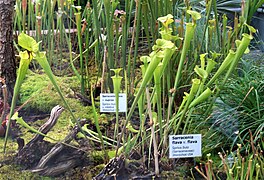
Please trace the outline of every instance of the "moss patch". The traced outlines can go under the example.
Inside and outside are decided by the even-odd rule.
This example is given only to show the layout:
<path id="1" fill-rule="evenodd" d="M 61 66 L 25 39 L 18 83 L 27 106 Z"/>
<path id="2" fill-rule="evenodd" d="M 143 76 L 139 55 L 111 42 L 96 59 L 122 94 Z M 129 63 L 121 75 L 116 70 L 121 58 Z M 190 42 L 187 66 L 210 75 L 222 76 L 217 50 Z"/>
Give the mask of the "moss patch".
<path id="1" fill-rule="evenodd" d="M 52 180 L 52 178 L 48 177 L 40 176 L 36 174 L 34 174 L 28 171 L 22 171 L 18 168 L 20 167 L 15 167 L 10 165 L 7 165 L 0 167 L 0 178 L 3 179 L 15 180 L 16 179 L 26 179 L 43 180 Z"/>
<path id="2" fill-rule="evenodd" d="M 28 70 L 28 72 L 26 78 L 21 87 L 20 92 L 20 103 L 22 104 L 28 101 L 25 106 L 24 108 L 27 109 L 43 112 L 50 112 L 50 111 L 54 106 L 58 104 L 62 105 L 62 102 L 58 94 L 46 74 L 38 74 Z M 71 88 L 72 89 L 76 90 L 79 86 L 77 77 L 73 76 L 74 77 L 55 77 L 56 81 L 61 89 L 64 95 L 66 95 L 71 92 Z"/>

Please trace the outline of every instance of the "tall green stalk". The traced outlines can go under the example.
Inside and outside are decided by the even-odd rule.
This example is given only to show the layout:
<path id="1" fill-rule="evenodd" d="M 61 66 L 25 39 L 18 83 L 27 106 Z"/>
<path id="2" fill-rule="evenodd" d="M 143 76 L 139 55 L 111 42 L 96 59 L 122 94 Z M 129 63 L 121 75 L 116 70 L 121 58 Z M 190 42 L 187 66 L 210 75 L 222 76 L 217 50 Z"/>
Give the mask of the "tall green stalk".
<path id="1" fill-rule="evenodd" d="M 101 130 L 100 129 L 98 117 L 98 114 L 97 114 L 94 101 L 93 90 L 92 85 L 91 87 L 91 98 L 93 111 L 94 119 L 96 127 L 96 129 L 97 131 L 101 142 L 102 148 L 104 152 L 105 160 L 109 159 L 108 158 L 106 150 L 104 144 L 104 142 Z"/>
<path id="2" fill-rule="evenodd" d="M 163 64 L 161 62 L 157 67 L 154 72 L 155 91 L 155 95 L 157 102 L 157 106 L 158 112 L 157 117 L 159 124 L 160 137 L 162 137 L 163 133 L 162 122 L 162 104 L 161 99 L 162 95 L 161 90 L 161 80 Z"/>
<path id="3" fill-rule="evenodd" d="M 214 15 L 216 25 L 217 37 L 219 47 L 221 47 L 221 36 L 220 29 L 218 25 L 219 24 L 218 19 L 217 4 L 217 0 L 211 0 L 213 1 L 213 5 Z"/>
<path id="4" fill-rule="evenodd" d="M 22 18 L 22 15 L 20 10 L 21 6 L 21 2 L 20 0 L 16 0 L 15 8 L 15 12 L 14 25 L 14 29 L 15 31 L 18 27 L 18 31 L 21 32 L 22 32 L 22 26 L 21 28 L 22 24 L 21 22 Z"/>
<path id="5" fill-rule="evenodd" d="M 80 71 L 81 83 L 81 92 L 84 96 L 85 91 L 84 76 L 84 71 L 83 54 L 82 40 L 81 31 L 81 12 L 77 12 L 76 14 L 75 12 L 76 23 L 77 27 L 78 41 L 79 50 L 80 58 L 80 70 L 81 72 Z"/>
<path id="6" fill-rule="evenodd" d="M 109 69 L 113 69 L 114 67 L 114 39 L 113 21 L 114 11 L 117 6 L 119 2 L 115 0 L 113 1 L 107 0 L 103 0 L 103 5 L 104 5 L 106 25 L 107 39 L 107 64 Z M 110 89 L 112 89 L 112 86 L 108 85 L 110 86 Z M 108 73 L 109 75 L 110 78 L 110 73 Z M 108 80 L 110 79 L 109 77 Z"/>
<path id="7" fill-rule="evenodd" d="M 49 14 L 48 18 L 45 17 L 44 20 L 45 20 L 44 22 L 46 26 L 47 24 L 47 30 L 48 32 L 47 37 L 47 41 L 45 41 L 49 44 L 47 44 L 48 48 L 48 57 L 50 61 L 49 62 L 50 66 L 52 63 L 53 51 L 54 47 L 53 49 L 54 39 L 53 41 L 54 37 L 54 27 L 53 18 L 54 20 L 53 11 L 54 13 L 53 8 L 53 1 L 47 1 L 46 7 L 47 13 L 43 13 L 46 15 Z M 51 43 L 48 43 L 49 42 Z"/>
<path id="8" fill-rule="evenodd" d="M 95 46 L 95 60 L 99 66 L 100 67 L 99 70 L 98 75 L 102 66 L 102 60 L 101 58 L 102 56 L 100 52 L 101 32 L 101 27 L 99 21 L 99 19 L 101 15 L 100 13 L 101 9 L 102 8 L 100 2 L 99 4 L 97 0 L 92 0 L 93 7 L 92 11 L 93 11 L 92 15 L 93 25 L 93 29 L 95 40 L 97 40 L 98 43 Z"/>
<path id="9" fill-rule="evenodd" d="M 122 25 L 122 47 L 121 51 L 122 61 L 122 68 L 125 69 L 126 69 L 128 61 L 127 60 L 127 51 L 128 37 L 128 33 L 130 26 L 130 21 L 132 13 L 134 0 L 126 0 L 125 5 L 125 10 L 126 14 L 125 15 L 125 19 Z M 127 70 L 128 72 L 128 69 Z"/>
<path id="10" fill-rule="evenodd" d="M 223 47 L 222 51 L 225 57 L 227 53 L 227 48 L 225 48 L 227 43 L 226 44 L 227 32 L 227 26 L 226 28 L 227 24 L 227 16 L 224 14 L 222 17 L 223 21 L 222 36 L 222 49 Z"/>
<path id="11" fill-rule="evenodd" d="M 22 5 L 22 24 L 23 30 L 25 33 L 26 29 L 26 18 L 27 4 L 27 0 L 22 0 L 21 7 Z"/>
<path id="12" fill-rule="evenodd" d="M 133 88 L 134 81 L 135 77 L 135 72 L 134 70 L 136 66 L 136 62 L 138 53 L 139 41 L 140 28 L 141 22 L 140 23 L 141 18 L 140 18 L 142 14 L 142 5 L 141 0 L 137 0 L 136 3 L 136 12 L 134 21 L 135 25 L 133 30 L 133 33 L 135 30 L 135 38 L 131 40 L 134 40 L 135 47 L 133 49 L 134 49 L 134 53 L 133 58 L 134 56 L 133 64 L 131 77 L 131 81 L 130 81 L 132 86 L 131 89 Z M 131 48 L 130 52 L 132 52 L 132 48 L 133 47 L 129 47 Z M 134 91 L 130 91 L 132 92 Z M 132 46 L 132 43 L 131 44 Z"/>

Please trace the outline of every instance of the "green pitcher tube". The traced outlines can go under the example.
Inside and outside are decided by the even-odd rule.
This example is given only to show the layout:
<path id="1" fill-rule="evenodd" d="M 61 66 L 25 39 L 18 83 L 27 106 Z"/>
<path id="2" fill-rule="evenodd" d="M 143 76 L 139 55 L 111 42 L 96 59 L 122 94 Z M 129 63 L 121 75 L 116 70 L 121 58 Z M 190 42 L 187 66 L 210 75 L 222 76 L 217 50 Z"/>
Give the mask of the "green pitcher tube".
<path id="1" fill-rule="evenodd" d="M 185 115 L 187 111 L 190 104 L 194 98 L 196 93 L 197 93 L 198 90 L 201 82 L 199 79 L 192 79 L 192 86 L 190 92 L 186 97 L 187 97 L 187 102 L 186 102 L 182 113 L 178 122 L 177 123 L 175 128 L 174 129 L 174 133 L 178 133 L 176 132 L 180 129 L 179 128 L 185 117 Z M 177 113 L 180 113 L 179 109 Z"/>
<path id="2" fill-rule="evenodd" d="M 159 51 L 160 52 L 153 52 L 151 55 L 151 59 L 150 63 L 147 68 L 141 84 L 137 94 L 134 100 L 130 110 L 128 114 L 126 122 L 128 122 L 130 119 L 135 108 L 140 97 L 145 89 L 145 88 L 147 84 L 151 79 L 153 75 L 153 72 L 161 61 L 164 56 L 163 57 L 163 52 Z"/>
<path id="3" fill-rule="evenodd" d="M 17 100 L 20 88 L 25 77 L 29 66 L 30 62 L 32 59 L 33 58 L 31 54 L 26 51 L 21 52 L 20 50 L 19 55 L 21 60 L 19 65 L 17 78 L 15 84 L 14 89 L 11 106 L 10 111 L 8 118 L 8 122 L 7 124 L 5 137 L 4 148 L 4 153 L 5 151 L 7 142 L 7 138 L 8 136 L 11 123 L 11 117 L 13 116 L 15 107 L 16 105 Z"/>
<path id="4" fill-rule="evenodd" d="M 189 106 L 189 108 L 191 108 L 197 105 L 198 104 L 202 103 L 203 102 L 208 98 L 211 96 L 212 92 L 208 87 L 207 89 L 196 98 L 193 100 Z"/>
<path id="5" fill-rule="evenodd" d="M 206 71 L 208 74 L 209 75 L 217 63 L 213 60 L 209 58 L 208 57 L 207 62 Z"/>
<path id="6" fill-rule="evenodd" d="M 123 77 L 119 76 L 119 72 L 123 69 L 121 68 L 117 68 L 119 69 L 112 69 L 110 70 L 114 71 L 115 75 L 111 77 L 113 82 L 114 90 L 115 97 L 116 117 L 116 121 L 114 134 L 114 138 L 115 140 L 117 133 L 118 135 L 118 120 L 119 104 L 119 95 L 121 84 L 122 78 Z"/>
<path id="7" fill-rule="evenodd" d="M 183 45 L 182 52 L 180 59 L 176 76 L 174 85 L 174 89 L 177 89 L 178 84 L 180 80 L 181 73 L 185 59 L 186 59 L 186 56 L 190 46 L 190 43 L 194 35 L 194 33 L 196 25 L 195 25 L 192 23 L 187 23 L 186 26 L 185 37 Z"/>
<path id="8" fill-rule="evenodd" d="M 220 67 L 218 69 L 214 75 L 207 84 L 206 87 L 208 87 L 213 83 L 214 83 L 215 80 L 228 68 L 234 58 L 236 53 L 232 50 L 230 50 L 229 53 L 225 59 L 222 63 Z"/>
<path id="9" fill-rule="evenodd" d="M 231 64 L 231 67 L 229 68 L 227 73 L 223 82 L 224 83 L 226 82 L 229 76 L 234 69 L 237 65 L 240 59 L 248 47 L 250 43 L 253 38 L 253 36 L 245 33 L 241 35 L 243 36 L 243 37 L 239 46 L 236 51 L 234 59 Z"/>

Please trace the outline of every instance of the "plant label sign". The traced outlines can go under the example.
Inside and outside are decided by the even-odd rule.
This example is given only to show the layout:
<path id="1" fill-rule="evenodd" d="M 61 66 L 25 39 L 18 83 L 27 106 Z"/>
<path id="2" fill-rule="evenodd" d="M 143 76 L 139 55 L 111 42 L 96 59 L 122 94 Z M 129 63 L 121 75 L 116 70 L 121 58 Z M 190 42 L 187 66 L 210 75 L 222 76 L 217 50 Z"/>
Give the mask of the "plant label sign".
<path id="1" fill-rule="evenodd" d="M 116 105 L 115 94 L 113 93 L 101 93 L 100 96 L 100 112 L 116 112 Z M 127 101 L 126 94 L 124 93 L 120 93 L 119 96 L 119 108 L 118 112 L 126 112 L 127 110 Z"/>
<path id="2" fill-rule="evenodd" d="M 181 158 L 194 157 L 198 157 L 202 156 L 201 149 L 201 134 L 189 134 L 185 135 L 170 135 L 169 138 L 169 158 Z"/>

